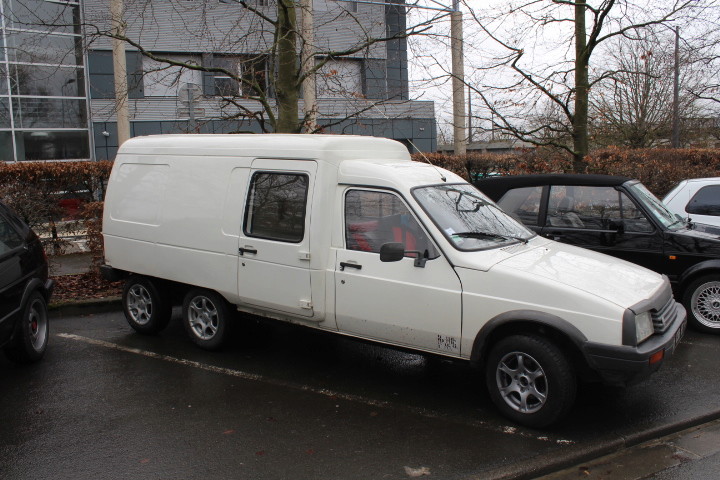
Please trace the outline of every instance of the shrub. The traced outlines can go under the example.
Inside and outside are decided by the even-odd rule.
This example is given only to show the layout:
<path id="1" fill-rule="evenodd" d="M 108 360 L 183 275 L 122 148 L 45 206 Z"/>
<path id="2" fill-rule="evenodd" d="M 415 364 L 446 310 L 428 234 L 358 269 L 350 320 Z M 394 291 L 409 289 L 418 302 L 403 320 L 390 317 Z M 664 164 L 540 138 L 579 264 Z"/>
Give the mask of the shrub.
<path id="1" fill-rule="evenodd" d="M 42 238 L 49 253 L 63 253 L 66 245 L 60 236 L 59 230 L 66 234 L 82 233 L 84 226 L 77 216 L 69 217 L 68 212 L 68 199 L 72 199 L 73 211 L 83 203 L 94 202 L 102 197 L 113 164 L 108 161 L 88 162 L 84 160 L 74 162 L 25 162 L 0 164 L 0 198 L 20 215 Z"/>
<path id="2" fill-rule="evenodd" d="M 588 167 L 585 173 L 595 173 L 625 176 L 638 179 L 659 197 L 663 196 L 682 179 L 720 176 L 720 150 L 714 149 L 635 149 L 609 148 L 592 152 L 586 159 Z M 571 156 L 543 149 L 517 151 L 509 154 L 480 154 L 472 153 L 460 156 L 441 154 L 413 154 L 413 160 L 423 162 L 428 160 L 434 165 L 448 169 L 470 181 L 492 175 L 506 175 L 552 173 L 572 173 L 572 161 Z"/>

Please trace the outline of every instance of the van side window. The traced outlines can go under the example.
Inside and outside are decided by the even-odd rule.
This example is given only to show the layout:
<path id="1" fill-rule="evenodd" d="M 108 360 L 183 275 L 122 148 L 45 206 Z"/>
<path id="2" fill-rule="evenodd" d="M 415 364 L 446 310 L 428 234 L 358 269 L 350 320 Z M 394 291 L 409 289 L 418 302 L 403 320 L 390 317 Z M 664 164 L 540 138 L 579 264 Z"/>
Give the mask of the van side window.
<path id="1" fill-rule="evenodd" d="M 374 191 L 351 190 L 346 194 L 345 203 L 345 236 L 347 249 L 379 253 L 383 243 L 398 242 L 405 244 L 405 250 L 425 252 L 427 250 L 429 259 L 437 258 L 439 254 L 409 210 L 398 196 L 390 193 Z M 408 257 L 415 257 L 415 254 L 407 254 Z"/>
<path id="2" fill-rule="evenodd" d="M 257 172 L 252 177 L 244 224 L 244 231 L 247 236 L 297 243 L 303 241 L 308 189 L 308 176 L 304 174 Z"/>

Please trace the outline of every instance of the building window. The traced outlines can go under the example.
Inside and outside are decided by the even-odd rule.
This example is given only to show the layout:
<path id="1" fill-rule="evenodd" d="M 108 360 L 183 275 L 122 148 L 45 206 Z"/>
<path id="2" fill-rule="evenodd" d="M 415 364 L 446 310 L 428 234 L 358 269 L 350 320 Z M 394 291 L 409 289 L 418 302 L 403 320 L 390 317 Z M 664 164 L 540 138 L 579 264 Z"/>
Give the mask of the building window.
<path id="1" fill-rule="evenodd" d="M 144 97 L 177 97 L 180 90 L 189 84 L 196 85 L 202 85 L 202 72 L 143 57 L 143 71 Z M 169 55 L 159 54 L 156 56 L 180 63 L 197 66 L 201 64 L 201 60 L 199 56 L 176 55 Z"/>
<path id="2" fill-rule="evenodd" d="M 267 90 L 267 58 L 261 54 L 254 56 L 214 56 L 214 66 L 225 70 L 233 76 L 227 74 L 223 72 L 216 72 L 214 75 L 215 94 L 220 96 L 233 97 L 239 96 L 243 97 L 258 96 L 262 96 L 266 94 Z"/>
<path id="3" fill-rule="evenodd" d="M 338 59 L 329 61 L 319 69 L 316 78 L 317 92 L 317 96 L 321 98 L 363 98 L 361 69 L 362 63 L 360 60 L 352 59 Z"/>
<path id="4" fill-rule="evenodd" d="M 84 57 L 80 24 L 80 10 L 79 1 L 24 0 L 20 2 L 3 0 L 0 5 L 3 21 L 0 25 L 0 47 L 0 161 L 89 159 L 89 132 Z"/>
<path id="5" fill-rule="evenodd" d="M 358 12 L 358 3 L 353 0 L 313 0 L 313 10 L 323 12 L 325 11 L 337 14 L 345 12 L 356 13 Z"/>

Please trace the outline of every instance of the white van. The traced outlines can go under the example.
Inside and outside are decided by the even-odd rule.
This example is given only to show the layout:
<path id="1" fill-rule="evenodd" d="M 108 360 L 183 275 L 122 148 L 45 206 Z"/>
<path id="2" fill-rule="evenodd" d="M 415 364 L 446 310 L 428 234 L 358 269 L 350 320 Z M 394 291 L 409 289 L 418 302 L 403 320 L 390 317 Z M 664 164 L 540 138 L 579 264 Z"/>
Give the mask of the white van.
<path id="1" fill-rule="evenodd" d="M 539 237 L 503 212 L 474 187 L 452 172 L 411 160 L 404 145 L 387 139 L 351 136 L 279 135 L 179 135 L 140 137 L 129 140 L 119 150 L 108 185 L 104 212 L 105 276 L 112 279 L 127 278 L 122 300 L 128 322 L 138 332 L 157 332 L 168 324 L 174 299 L 182 299 L 183 321 L 191 339 L 204 349 L 220 348 L 237 310 L 386 344 L 470 361 L 483 367 L 493 401 L 505 415 L 523 425 L 547 426 L 568 412 L 574 401 L 577 378 L 597 379 L 613 384 L 631 384 L 651 374 L 671 355 L 685 328 L 685 310 L 673 300 L 668 278 L 627 262 Z"/>

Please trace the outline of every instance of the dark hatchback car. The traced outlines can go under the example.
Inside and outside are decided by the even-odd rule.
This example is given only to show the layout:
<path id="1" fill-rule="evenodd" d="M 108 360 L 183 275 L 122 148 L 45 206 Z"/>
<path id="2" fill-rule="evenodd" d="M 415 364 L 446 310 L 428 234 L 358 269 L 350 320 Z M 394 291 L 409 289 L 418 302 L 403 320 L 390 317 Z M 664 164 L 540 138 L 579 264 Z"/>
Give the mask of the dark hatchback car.
<path id="1" fill-rule="evenodd" d="M 503 209 L 540 235 L 562 242 L 584 247 L 627 260 L 667 275 L 672 283 L 676 298 L 683 302 L 689 313 L 688 318 L 690 324 L 699 330 L 720 334 L 720 228 L 697 224 L 672 213 L 640 181 L 618 176 L 553 174 L 497 177 L 475 181 L 475 185 Z"/>
<path id="2" fill-rule="evenodd" d="M 49 333 L 47 305 L 53 290 L 54 281 L 48 278 L 48 262 L 39 238 L 24 222 L 5 206 L 0 203 L 0 346 L 9 359 L 22 363 L 36 361 L 42 358 L 46 349 Z"/>

